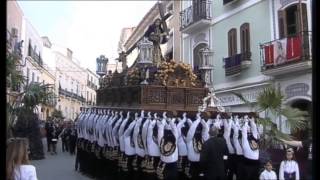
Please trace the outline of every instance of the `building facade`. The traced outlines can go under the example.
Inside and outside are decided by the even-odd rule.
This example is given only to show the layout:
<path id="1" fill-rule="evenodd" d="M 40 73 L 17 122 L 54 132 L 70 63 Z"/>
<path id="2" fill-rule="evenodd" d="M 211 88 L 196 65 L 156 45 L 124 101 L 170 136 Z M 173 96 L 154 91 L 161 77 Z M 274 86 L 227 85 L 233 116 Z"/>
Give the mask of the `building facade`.
<path id="1" fill-rule="evenodd" d="M 273 1 L 269 4 L 271 8 L 271 18 L 273 19 L 270 24 L 272 34 L 272 38 L 270 40 L 260 42 L 261 58 L 261 69 L 262 74 L 272 77 L 274 85 L 278 87 L 283 93 L 285 97 L 285 105 L 286 105 L 303 110 L 308 111 L 311 117 L 312 111 L 312 42 L 312 37 L 311 28 L 312 24 L 311 15 L 311 0 L 281 0 L 279 1 Z M 304 139 L 308 137 L 307 130 L 303 132 L 298 132 L 293 135 L 300 139 Z M 282 120 L 281 128 L 286 130 L 285 119 Z"/>
<path id="2" fill-rule="evenodd" d="M 157 18 L 162 18 L 165 19 L 167 25 L 168 31 L 168 41 L 164 44 L 160 44 L 162 54 L 164 58 L 168 59 L 172 59 L 177 61 L 181 61 L 181 50 L 180 52 L 181 36 L 182 36 L 179 28 L 179 24 L 180 2 L 178 1 L 161 1 L 163 9 L 162 8 L 163 13 L 161 17 L 158 4 L 157 2 L 146 14 L 139 23 L 130 34 L 131 34 L 123 44 L 123 48 L 127 54 L 127 64 L 129 68 L 136 60 L 138 56 L 138 49 L 136 46 L 137 42 L 142 39 L 149 26 L 153 24 Z M 121 43 L 121 38 L 120 41 Z"/>
<path id="3" fill-rule="evenodd" d="M 302 106 L 311 108 L 311 51 L 311 39 L 310 32 L 301 35 L 301 31 L 310 31 L 311 24 L 310 1 L 302 1 L 301 10 L 301 14 L 299 0 L 283 0 L 279 1 L 269 0 L 235 0 L 213 1 L 205 0 L 197 1 L 181 1 L 182 10 L 181 13 L 181 25 L 180 29 L 183 34 L 182 52 L 184 61 L 192 65 L 195 70 L 199 65 L 199 50 L 205 47 L 210 48 L 213 52 L 213 63 L 214 68 L 212 76 L 213 84 L 216 94 L 221 100 L 223 105 L 227 110 L 235 112 L 246 112 L 252 110 L 232 93 L 240 93 L 250 101 L 255 103 L 257 97 L 267 86 L 271 85 L 281 89 L 286 99 L 285 104 L 302 109 Z M 290 133 L 290 129 L 285 124 L 285 118 L 280 119 L 274 119 L 277 123 L 279 128 L 284 132 Z M 280 54 L 282 58 L 279 62 L 275 61 Z M 284 55 L 279 51 L 281 45 Z"/>
<path id="4" fill-rule="evenodd" d="M 59 99 L 57 107 L 58 110 L 61 110 L 66 120 L 74 120 L 80 112 L 80 107 L 85 105 L 86 101 L 85 96 L 86 91 L 87 79 L 82 77 L 87 77 L 86 70 L 77 63 L 72 56 L 72 52 L 69 48 L 57 47 L 54 51 L 56 63 L 56 82 L 58 85 Z"/>
<path id="5" fill-rule="evenodd" d="M 6 47 L 8 53 L 12 53 L 16 52 L 19 48 L 17 46 L 20 41 L 21 43 L 22 35 L 22 29 L 23 13 L 16 1 L 8 1 L 7 4 L 7 30 L 6 35 L 7 33 L 6 40 L 7 40 Z M 17 93 L 21 90 L 19 86 L 15 88 L 14 87 L 10 87 L 8 80 L 10 79 L 7 79 L 7 102 L 11 103 L 15 101 L 17 97 Z M 22 72 L 22 67 L 20 66 L 18 66 L 14 68 L 19 71 Z M 23 60 L 21 56 L 20 61 L 22 66 L 23 64 Z M 23 52 L 18 52 L 20 54 Z"/>
<path id="6" fill-rule="evenodd" d="M 55 77 L 44 62 L 43 56 L 43 46 L 42 39 L 35 28 L 32 25 L 27 18 L 23 18 L 22 31 L 22 40 L 24 41 L 24 45 L 22 49 L 22 54 L 24 63 L 23 70 L 23 74 L 26 78 L 26 83 L 29 84 L 35 82 L 45 84 L 51 84 L 53 89 L 49 90 L 54 93 L 55 85 Z M 37 106 L 38 114 L 40 120 L 46 120 L 51 114 L 54 110 L 57 100 L 52 97 L 47 105 L 41 104 Z"/>
<path id="7" fill-rule="evenodd" d="M 98 89 L 99 79 L 98 81 L 99 77 L 97 75 L 90 70 L 88 69 L 86 69 L 87 76 L 86 89 L 86 97 L 85 95 L 86 100 L 86 104 L 88 105 L 92 105 L 92 106 L 96 105 L 96 90 Z"/>

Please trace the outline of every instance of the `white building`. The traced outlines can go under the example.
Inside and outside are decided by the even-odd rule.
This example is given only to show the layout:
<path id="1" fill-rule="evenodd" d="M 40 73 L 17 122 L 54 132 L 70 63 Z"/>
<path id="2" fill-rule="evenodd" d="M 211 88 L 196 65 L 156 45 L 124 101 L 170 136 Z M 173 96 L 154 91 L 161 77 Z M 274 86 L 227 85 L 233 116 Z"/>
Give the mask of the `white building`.
<path id="1" fill-rule="evenodd" d="M 96 90 L 98 89 L 99 79 L 98 75 L 97 75 L 87 68 L 86 71 L 87 75 L 86 88 L 86 94 L 85 96 L 86 100 L 86 104 L 89 105 L 96 105 Z"/>

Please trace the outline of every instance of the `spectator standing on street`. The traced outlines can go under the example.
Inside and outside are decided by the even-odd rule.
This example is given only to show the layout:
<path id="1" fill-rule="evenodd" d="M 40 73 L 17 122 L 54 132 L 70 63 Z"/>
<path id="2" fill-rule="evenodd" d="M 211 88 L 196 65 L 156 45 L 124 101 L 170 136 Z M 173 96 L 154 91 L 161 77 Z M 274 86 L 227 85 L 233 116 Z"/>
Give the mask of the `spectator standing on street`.
<path id="1" fill-rule="evenodd" d="M 223 137 L 218 137 L 219 131 L 219 129 L 215 127 L 212 127 L 209 132 L 210 137 L 204 144 L 202 150 L 200 154 L 200 162 L 204 172 L 205 172 L 205 178 L 208 180 L 224 180 L 225 178 L 224 156 L 228 155 L 228 151 L 226 141 Z"/>
<path id="2" fill-rule="evenodd" d="M 265 170 L 260 174 L 259 179 L 260 180 L 277 180 L 277 176 L 275 172 L 272 169 L 272 164 L 271 160 L 268 160 L 265 165 Z"/>
<path id="3" fill-rule="evenodd" d="M 47 144 L 47 152 L 51 152 L 51 139 L 52 129 L 53 123 L 50 119 L 47 123 L 46 121 L 45 128 L 46 132 Z"/>
<path id="4" fill-rule="evenodd" d="M 279 179 L 282 180 L 299 180 L 300 178 L 299 167 L 297 162 L 295 161 L 294 156 L 294 150 L 291 148 L 290 148 L 286 150 L 286 159 L 281 162 L 279 172 Z"/>
<path id="5" fill-rule="evenodd" d="M 70 129 L 69 130 L 70 134 L 69 132 L 69 146 L 70 154 L 73 155 L 75 154 L 75 151 L 77 139 L 77 132 L 76 128 L 74 124 L 72 124 Z"/>
<path id="6" fill-rule="evenodd" d="M 50 149 L 52 150 L 51 154 L 54 155 L 52 154 L 57 154 L 56 147 L 56 145 L 58 141 L 58 134 L 59 136 L 58 132 L 58 128 L 57 124 L 53 124 L 52 127 L 50 139 L 49 139 L 51 143 L 49 144 L 51 144 L 51 148 Z"/>
<path id="7" fill-rule="evenodd" d="M 28 139 L 24 138 L 12 138 L 7 141 L 6 155 L 6 180 L 37 180 L 36 169 L 34 166 L 29 164 L 28 152 L 29 146 Z"/>
<path id="8" fill-rule="evenodd" d="M 69 129 L 68 125 L 65 125 L 63 129 L 62 128 L 62 132 L 59 135 L 60 138 L 61 136 L 62 144 L 62 152 L 66 152 L 65 151 L 69 152 L 69 147 L 70 131 L 70 127 Z"/>

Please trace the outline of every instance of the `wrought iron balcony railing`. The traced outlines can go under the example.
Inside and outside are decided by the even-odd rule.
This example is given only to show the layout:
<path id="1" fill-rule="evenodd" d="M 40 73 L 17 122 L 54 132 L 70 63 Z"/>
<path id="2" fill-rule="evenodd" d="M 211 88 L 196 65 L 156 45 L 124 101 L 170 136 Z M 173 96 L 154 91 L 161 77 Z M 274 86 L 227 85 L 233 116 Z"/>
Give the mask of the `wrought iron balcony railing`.
<path id="1" fill-rule="evenodd" d="M 225 71 L 225 75 L 228 76 L 239 74 L 243 68 L 244 68 L 251 64 L 251 52 L 247 51 L 249 52 L 240 53 L 229 57 L 223 58 Z M 249 60 L 249 65 L 248 63 Z"/>
<path id="2" fill-rule="evenodd" d="M 82 102 L 85 102 L 86 101 L 84 97 L 80 96 L 75 93 L 70 92 L 60 88 L 59 90 L 59 94 L 64 96 L 78 100 Z"/>
<path id="3" fill-rule="evenodd" d="M 193 4 L 193 5 L 187 8 L 180 12 L 180 21 L 181 25 L 180 26 L 180 30 L 183 30 L 187 28 L 191 25 L 199 21 L 204 20 L 210 20 L 212 19 L 211 10 L 211 1 L 207 0 L 203 1 L 203 0 L 199 1 L 197 1 L 197 4 Z"/>
<path id="4" fill-rule="evenodd" d="M 312 60 L 312 33 L 305 31 L 299 33 L 294 36 L 284 38 L 271 41 L 260 45 L 261 70 L 262 72 L 283 67 L 295 64 Z"/>
<path id="5" fill-rule="evenodd" d="M 87 86 L 95 90 L 97 90 L 97 85 L 96 85 L 90 81 L 88 79 L 87 81 Z"/>
<path id="6" fill-rule="evenodd" d="M 28 56 L 29 56 L 35 60 L 41 67 L 43 65 L 43 61 L 39 53 L 38 55 L 35 50 L 29 45 L 28 48 Z"/>

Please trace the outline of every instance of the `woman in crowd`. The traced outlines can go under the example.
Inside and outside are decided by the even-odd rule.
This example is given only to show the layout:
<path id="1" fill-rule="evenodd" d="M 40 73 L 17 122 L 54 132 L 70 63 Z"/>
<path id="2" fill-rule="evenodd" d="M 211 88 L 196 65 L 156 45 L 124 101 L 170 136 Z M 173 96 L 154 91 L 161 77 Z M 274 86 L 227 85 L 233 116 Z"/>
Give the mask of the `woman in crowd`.
<path id="1" fill-rule="evenodd" d="M 7 145 L 6 154 L 7 152 L 6 159 L 6 180 L 37 180 L 36 170 L 34 166 L 29 164 L 28 152 L 29 146 L 28 139 L 24 138 L 13 138 L 8 140 Z"/>

